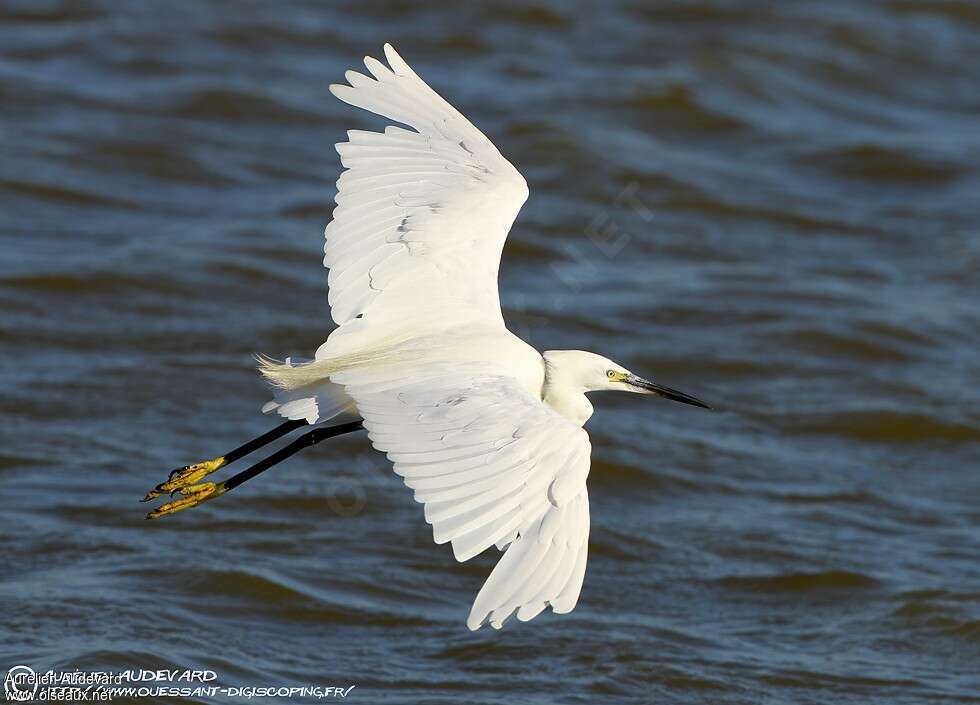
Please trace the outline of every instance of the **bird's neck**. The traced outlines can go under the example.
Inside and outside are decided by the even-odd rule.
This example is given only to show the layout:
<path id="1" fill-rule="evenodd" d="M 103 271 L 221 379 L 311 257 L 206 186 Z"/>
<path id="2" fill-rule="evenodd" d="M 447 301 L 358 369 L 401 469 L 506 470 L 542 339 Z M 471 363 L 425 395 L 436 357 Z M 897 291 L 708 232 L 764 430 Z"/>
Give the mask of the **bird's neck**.
<path id="1" fill-rule="evenodd" d="M 584 425 L 589 419 L 593 413 L 593 407 L 585 393 L 585 388 L 569 379 L 569 375 L 563 375 L 560 367 L 549 364 L 546 368 L 545 378 L 542 393 L 542 400 L 559 414 L 580 426 Z"/>

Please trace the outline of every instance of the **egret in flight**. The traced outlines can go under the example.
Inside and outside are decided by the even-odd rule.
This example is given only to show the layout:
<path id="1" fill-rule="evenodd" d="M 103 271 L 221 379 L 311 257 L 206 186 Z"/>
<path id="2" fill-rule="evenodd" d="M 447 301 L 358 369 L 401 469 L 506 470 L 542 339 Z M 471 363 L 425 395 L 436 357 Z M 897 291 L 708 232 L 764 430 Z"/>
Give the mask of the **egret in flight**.
<path id="1" fill-rule="evenodd" d="M 328 269 L 329 306 L 336 327 L 310 361 L 278 361 L 259 355 L 259 370 L 275 388 L 274 397 L 262 410 L 286 418 L 280 426 L 224 455 L 178 469 L 144 498 L 181 495 L 151 512 L 148 519 L 168 515 L 222 495 L 304 447 L 363 427 L 375 449 L 385 453 L 420 503 L 437 544 L 450 542 L 457 561 L 465 561 L 493 546 L 504 553 L 477 596 L 466 623 L 474 631 L 487 622 L 497 629 L 512 615 L 525 622 L 549 606 L 556 613 L 569 613 L 577 603 L 585 573 L 590 521 L 587 487 L 591 447 L 584 425 L 594 412 L 587 393 L 607 390 L 651 395 L 709 409 L 701 400 L 639 376 L 599 354 L 574 350 L 539 352 L 506 329 L 498 296 L 498 267 L 505 238 L 529 192 L 525 179 L 480 131 L 422 80 L 390 45 L 383 46 L 388 65 L 368 56 L 364 61 L 370 75 L 347 71 L 348 85 L 329 86 L 338 99 L 411 128 L 389 126 L 382 132 L 348 131 L 348 141 L 336 145 L 345 169 L 337 182 L 336 209 L 325 231 L 324 264 Z M 213 471 L 306 424 L 314 427 L 286 447 L 222 483 L 202 482 Z"/>

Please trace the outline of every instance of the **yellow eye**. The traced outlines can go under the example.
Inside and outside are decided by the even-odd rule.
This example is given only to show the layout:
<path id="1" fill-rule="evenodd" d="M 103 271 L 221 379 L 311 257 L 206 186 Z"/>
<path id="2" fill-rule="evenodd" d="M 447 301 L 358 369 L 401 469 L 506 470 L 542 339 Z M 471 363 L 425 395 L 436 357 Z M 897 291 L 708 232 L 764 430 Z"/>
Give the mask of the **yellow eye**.
<path id="1" fill-rule="evenodd" d="M 617 375 L 617 374 L 614 370 L 611 370 L 607 371 L 607 377 L 610 379 L 616 379 Z"/>

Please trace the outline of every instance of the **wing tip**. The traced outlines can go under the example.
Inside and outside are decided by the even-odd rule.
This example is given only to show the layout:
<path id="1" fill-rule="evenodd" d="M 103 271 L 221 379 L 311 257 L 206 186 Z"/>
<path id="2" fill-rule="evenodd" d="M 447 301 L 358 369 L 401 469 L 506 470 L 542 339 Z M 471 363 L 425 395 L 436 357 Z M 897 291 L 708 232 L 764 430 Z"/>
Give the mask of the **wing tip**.
<path id="1" fill-rule="evenodd" d="M 508 620 L 513 613 L 513 609 L 507 614 L 501 617 L 495 614 L 499 610 L 491 610 L 478 613 L 471 612 L 466 622 L 467 627 L 471 631 L 476 631 L 488 624 L 495 630 L 500 630 Z"/>
<path id="2" fill-rule="evenodd" d="M 383 48 L 385 56 L 393 72 L 399 75 L 410 76 L 415 74 L 394 48 L 391 43 L 385 43 Z"/>
<path id="3" fill-rule="evenodd" d="M 477 631 L 484 625 L 487 615 L 477 616 L 472 610 L 465 623 L 470 631 Z"/>
<path id="4" fill-rule="evenodd" d="M 453 553 L 454 557 L 457 562 L 463 563 L 469 560 L 482 551 L 472 549 L 468 551 L 464 551 L 461 547 L 458 549 L 455 540 L 452 545 L 453 547 Z"/>

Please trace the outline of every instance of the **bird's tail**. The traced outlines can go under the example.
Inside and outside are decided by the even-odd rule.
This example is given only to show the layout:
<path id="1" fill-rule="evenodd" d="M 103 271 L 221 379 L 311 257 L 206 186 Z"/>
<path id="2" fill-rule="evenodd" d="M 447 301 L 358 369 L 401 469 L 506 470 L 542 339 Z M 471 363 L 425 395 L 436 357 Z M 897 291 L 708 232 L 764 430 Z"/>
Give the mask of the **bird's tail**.
<path id="1" fill-rule="evenodd" d="M 255 354 L 259 372 L 275 387 L 282 390 L 293 390 L 328 381 L 331 375 L 344 370 L 380 363 L 389 364 L 419 356 L 419 351 L 399 350 L 399 344 L 387 344 L 350 353 L 326 357 L 304 362 L 280 361 L 262 354 Z"/>
<path id="2" fill-rule="evenodd" d="M 256 354 L 255 358 L 258 364 L 258 370 L 272 386 L 282 390 L 293 390 L 329 379 L 330 373 L 336 371 L 332 366 L 325 365 L 331 360 L 313 360 L 306 362 L 293 363 L 288 357 L 285 361 L 277 360 L 263 354 Z"/>

